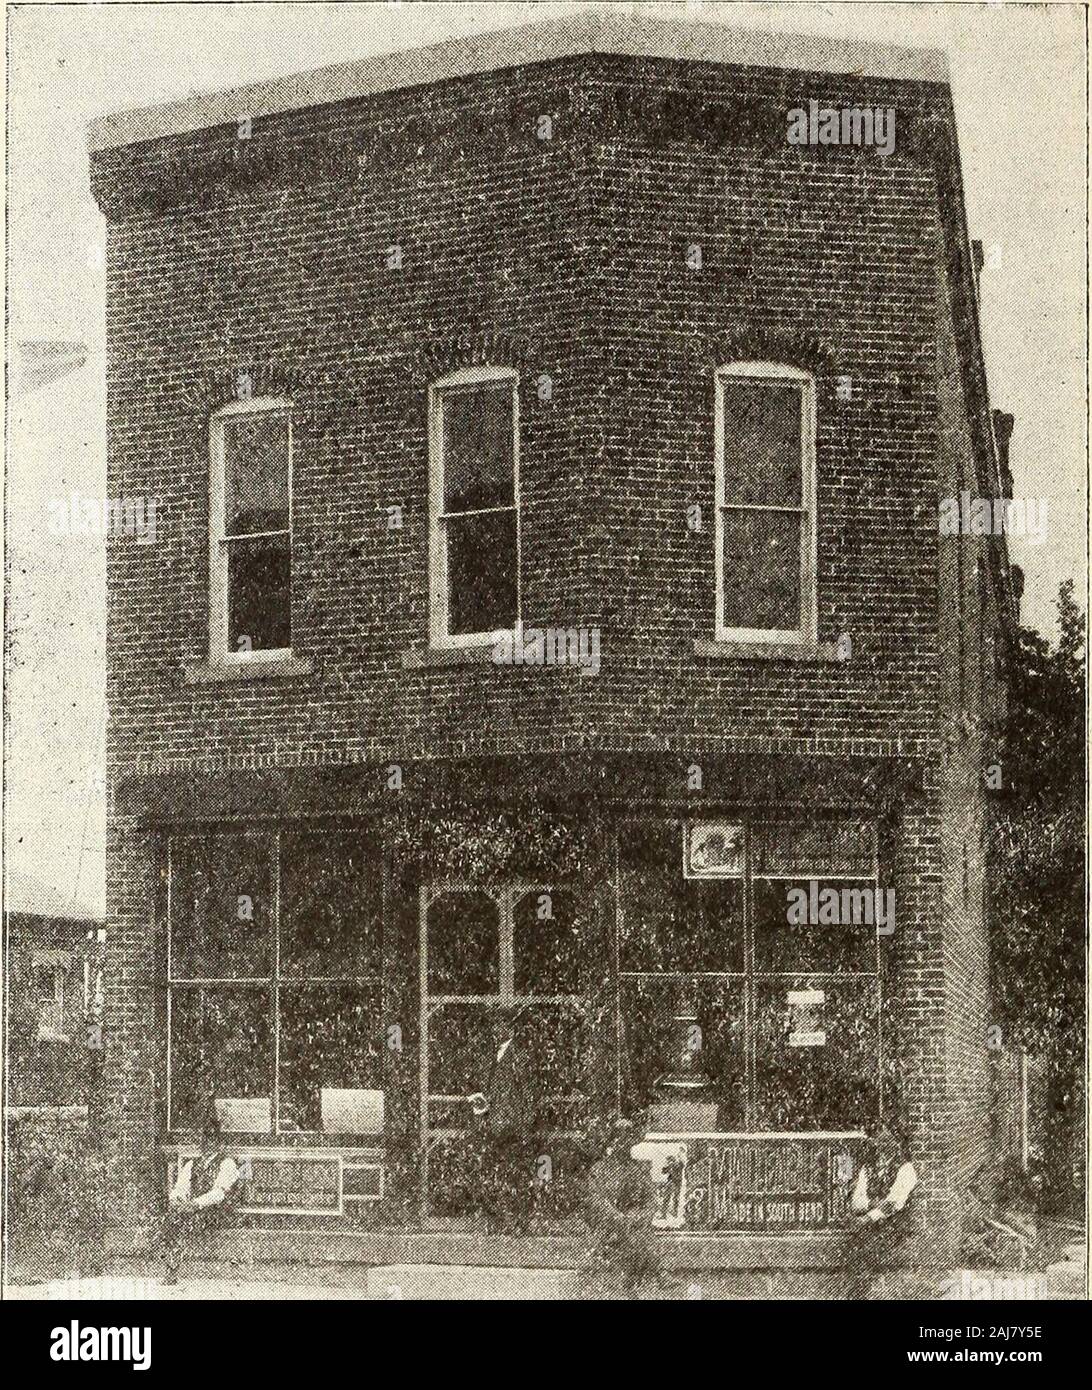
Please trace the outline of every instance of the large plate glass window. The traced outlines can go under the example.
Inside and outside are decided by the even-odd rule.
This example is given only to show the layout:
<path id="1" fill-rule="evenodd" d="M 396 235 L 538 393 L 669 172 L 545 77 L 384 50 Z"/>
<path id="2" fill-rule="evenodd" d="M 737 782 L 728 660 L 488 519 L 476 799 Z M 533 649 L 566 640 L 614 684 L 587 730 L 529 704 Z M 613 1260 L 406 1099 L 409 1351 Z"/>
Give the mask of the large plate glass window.
<path id="1" fill-rule="evenodd" d="M 299 1132 L 360 1139 L 381 1133 L 384 1117 L 381 970 L 382 873 L 379 849 L 367 829 L 173 835 L 169 849 L 168 975 L 169 1046 L 168 1059 L 169 1124 L 175 1129 L 200 1125 L 204 1105 L 214 1099 L 225 1131 L 242 1133 Z"/>
<path id="2" fill-rule="evenodd" d="M 637 1114 L 649 1107 L 688 1113 L 707 1130 L 757 1132 L 852 1132 L 873 1127 L 879 1110 L 882 1043 L 881 945 L 895 930 L 894 894 L 879 882 L 874 825 L 845 815 L 770 822 L 732 816 L 680 822 L 628 823 L 619 836 L 619 913 L 617 933 L 619 972 L 619 1100 L 624 1113 Z"/>
<path id="3" fill-rule="evenodd" d="M 688 1073 L 708 1079 L 700 1098 L 723 1127 L 740 1128 L 745 1116 L 744 1049 L 745 892 L 741 823 L 719 828 L 717 836 L 691 852 L 710 863 L 710 877 L 700 879 L 684 875 L 684 827 L 680 821 L 628 823 L 619 839 L 620 1078 L 623 1110 L 630 1114 L 672 1094 L 684 1095 L 670 1083 Z"/>

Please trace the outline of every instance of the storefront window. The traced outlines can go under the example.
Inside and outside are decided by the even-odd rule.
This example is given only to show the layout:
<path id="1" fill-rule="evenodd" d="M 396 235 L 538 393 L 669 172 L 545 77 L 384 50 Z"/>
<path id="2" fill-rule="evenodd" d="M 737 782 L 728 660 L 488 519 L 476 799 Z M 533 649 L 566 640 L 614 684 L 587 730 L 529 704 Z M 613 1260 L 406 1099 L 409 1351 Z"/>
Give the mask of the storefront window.
<path id="1" fill-rule="evenodd" d="M 857 879 L 756 879 L 754 883 L 754 924 L 755 970 L 760 973 L 784 973 L 806 971 L 826 973 L 875 973 L 877 940 L 872 886 Z"/>
<path id="2" fill-rule="evenodd" d="M 759 980 L 755 988 L 755 1123 L 758 1130 L 779 1131 L 823 1130 L 842 1132 L 871 1127 L 878 1110 L 878 986 L 875 980 L 830 981 L 804 976 L 786 980 Z"/>
<path id="3" fill-rule="evenodd" d="M 312 832 L 305 834 L 285 834 L 282 839 L 280 901 L 280 971 L 286 975 L 323 978 L 356 977 L 379 974 L 382 906 L 375 852 L 358 836 L 339 833 Z"/>
<path id="4" fill-rule="evenodd" d="M 754 826 L 754 1123 L 759 1130 L 847 1130 L 870 1128 L 879 1109 L 879 952 L 882 941 L 894 930 L 894 898 L 878 884 L 873 826 L 850 818 L 802 822 L 765 823 Z"/>
<path id="5" fill-rule="evenodd" d="M 879 1109 L 880 1041 L 880 962 L 883 942 L 894 930 L 894 900 L 878 881 L 874 829 L 867 821 L 834 818 L 766 823 L 743 818 L 625 825 L 619 839 L 619 1076 L 622 1111 L 634 1114 L 650 1106 L 657 1124 L 685 1115 L 722 1130 L 777 1131 L 848 1131 L 872 1127 Z"/>
<path id="6" fill-rule="evenodd" d="M 376 1127 L 368 1123 L 369 1113 L 378 1116 L 377 1102 L 369 1095 L 357 1095 L 355 1107 L 337 1093 L 382 1091 L 382 1058 L 376 1024 L 379 1014 L 379 986 L 284 984 L 280 991 L 280 1044 L 279 1129 L 343 1134 L 350 1123 L 355 1134 Z"/>
<path id="7" fill-rule="evenodd" d="M 712 1108 L 710 1128 L 733 1130 L 743 1128 L 745 1075 L 743 982 L 739 980 L 710 980 L 664 981 L 648 978 L 623 980 L 621 990 L 621 1014 L 624 1025 L 625 1053 L 623 1059 L 623 1113 L 633 1115 L 650 1105 L 691 1103 Z M 704 1078 L 707 1085 L 691 1089 L 672 1083 Z"/>
<path id="8" fill-rule="evenodd" d="M 691 1099 L 705 1109 L 687 1113 L 706 1116 L 705 1128 L 737 1127 L 744 1117 L 744 1025 L 743 994 L 745 897 L 742 859 L 736 864 L 723 836 L 716 842 L 719 853 L 715 876 L 700 879 L 684 876 L 684 828 L 680 822 L 648 822 L 626 826 L 620 838 L 620 906 L 619 935 L 622 1107 L 631 1115 L 652 1105 L 673 1106 L 676 1117 L 683 1115 L 679 1107 Z"/>
<path id="9" fill-rule="evenodd" d="M 683 874 L 682 826 L 675 822 L 650 822 L 626 827 L 619 849 L 622 857 L 620 967 L 623 972 L 737 973 L 743 971 L 743 875 L 733 878 L 686 879 Z"/>
<path id="10" fill-rule="evenodd" d="M 171 934 L 171 974 L 178 978 L 236 979 L 269 977 L 272 963 L 272 844 L 269 838 L 204 836 L 172 841 L 170 894 L 172 920 L 186 927 Z"/>
<path id="11" fill-rule="evenodd" d="M 273 1065 L 273 1039 L 271 989 L 230 986 L 213 988 L 179 987 L 172 990 L 170 1011 L 171 1105 L 174 1126 L 201 1127 L 208 1099 L 215 1098 L 224 1128 L 236 1128 L 244 1114 L 250 1114 L 255 1129 L 262 1133 L 270 1128 L 271 1080 Z M 241 1102 L 262 1102 L 256 1107 Z"/>
<path id="12" fill-rule="evenodd" d="M 214 1099 L 224 1131 L 265 1133 L 271 1130 L 361 1134 L 382 1123 L 380 939 L 382 880 L 380 855 L 368 832 L 213 834 L 172 838 L 169 856 L 168 991 L 170 1017 L 168 1071 L 171 1128 L 200 1124 L 204 1107 Z"/>

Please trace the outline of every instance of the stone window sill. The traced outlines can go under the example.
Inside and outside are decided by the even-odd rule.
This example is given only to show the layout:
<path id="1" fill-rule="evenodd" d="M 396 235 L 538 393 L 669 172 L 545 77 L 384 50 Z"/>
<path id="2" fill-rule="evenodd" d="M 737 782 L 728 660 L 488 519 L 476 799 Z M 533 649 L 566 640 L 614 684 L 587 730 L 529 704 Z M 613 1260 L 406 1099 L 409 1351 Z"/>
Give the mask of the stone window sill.
<path id="1" fill-rule="evenodd" d="M 411 648 L 402 653 L 401 664 L 404 669 L 418 670 L 471 665 L 484 665 L 499 670 L 530 670 L 538 672 L 548 672 L 562 670 L 575 670 L 583 675 L 584 668 L 573 662 L 499 662 L 494 659 L 494 643 L 480 645 L 450 648 L 439 647 Z"/>
<path id="2" fill-rule="evenodd" d="M 402 653 L 402 665 L 404 669 L 427 669 L 451 666 L 472 665 L 502 666 L 493 660 L 494 644 L 490 642 L 477 645 L 450 648 L 442 647 L 410 648 Z"/>
<path id="3" fill-rule="evenodd" d="M 187 665 L 183 670 L 186 684 L 195 684 L 272 679 L 310 675 L 313 670 L 313 663 L 308 659 L 296 657 L 283 657 L 275 660 L 231 663 L 200 663 Z"/>
<path id="4" fill-rule="evenodd" d="M 707 639 L 695 639 L 694 652 L 696 656 L 715 659 L 782 660 L 801 662 L 839 662 L 845 659 L 840 653 L 838 644 L 833 642 L 813 642 L 798 644 L 788 644 L 722 641 Z"/>

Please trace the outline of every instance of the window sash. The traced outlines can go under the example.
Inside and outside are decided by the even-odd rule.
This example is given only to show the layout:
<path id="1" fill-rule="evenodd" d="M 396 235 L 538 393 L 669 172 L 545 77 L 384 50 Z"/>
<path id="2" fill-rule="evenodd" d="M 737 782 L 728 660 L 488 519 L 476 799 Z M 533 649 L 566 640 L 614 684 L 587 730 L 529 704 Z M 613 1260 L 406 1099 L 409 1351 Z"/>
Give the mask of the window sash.
<path id="1" fill-rule="evenodd" d="M 293 473 L 294 427 L 292 401 L 282 397 L 257 397 L 228 405 L 215 412 L 210 421 L 209 452 L 210 465 L 209 494 L 209 660 L 219 664 L 240 664 L 272 660 L 291 654 L 291 647 L 266 647 L 239 651 L 230 645 L 229 547 L 234 543 L 286 538 L 291 566 L 293 519 Z M 228 533 L 226 522 L 227 467 L 226 424 L 246 414 L 276 413 L 284 416 L 287 424 L 288 526 L 268 531 Z"/>
<path id="2" fill-rule="evenodd" d="M 815 389 L 813 376 L 798 369 L 768 362 L 741 362 L 719 368 L 714 372 L 715 636 L 719 642 L 759 642 L 800 645 L 817 639 L 816 550 Z M 725 497 L 725 385 L 738 380 L 797 383 L 801 397 L 801 504 L 764 504 L 737 502 Z M 800 608 L 798 624 L 790 628 L 741 627 L 724 623 L 727 586 L 730 580 L 725 571 L 725 517 L 728 512 L 742 512 L 796 515 L 800 518 Z"/>
<path id="3" fill-rule="evenodd" d="M 439 898 L 462 894 L 480 894 L 492 900 L 497 909 L 498 941 L 497 945 L 498 985 L 497 990 L 484 994 L 445 994 L 428 992 L 429 1003 L 483 1003 L 507 1005 L 571 1003 L 585 998 L 581 993 L 546 994 L 516 992 L 516 905 L 530 894 L 578 893 L 578 886 L 567 881 L 540 881 L 512 877 L 501 886 L 487 887 L 459 879 L 434 879 L 421 892 L 421 920 L 419 949 L 423 954 L 428 981 L 429 941 L 429 912 Z"/>
<path id="4" fill-rule="evenodd" d="M 521 531 L 518 376 L 513 368 L 473 367 L 460 370 L 432 384 L 429 393 L 430 505 L 430 546 L 429 641 L 432 646 L 447 648 L 489 645 L 500 630 L 518 630 L 521 618 Z M 508 382 L 511 390 L 512 466 L 512 503 L 481 508 L 449 509 L 445 507 L 444 408 L 445 399 L 455 394 L 466 395 L 477 389 L 493 387 Z M 449 555 L 448 522 L 476 516 L 502 515 L 506 513 L 515 514 L 515 610 L 511 629 L 494 629 L 457 633 L 451 632 L 451 606 L 449 588 Z"/>
<path id="5" fill-rule="evenodd" d="M 736 515 L 793 517 L 797 519 L 795 534 L 787 540 L 786 557 L 796 555 L 795 576 L 798 596 L 797 611 L 803 611 L 807 571 L 806 559 L 807 543 L 810 531 L 810 512 L 803 506 L 772 506 L 745 504 L 722 504 L 718 509 L 718 533 L 720 537 L 720 562 L 723 568 L 726 564 L 724 550 L 728 537 L 729 514 Z M 725 623 L 725 611 L 730 594 L 738 598 L 735 585 L 730 586 L 731 576 L 725 571 L 723 588 L 718 597 L 718 619 L 725 632 L 742 634 L 773 633 L 778 635 L 800 631 L 799 624 L 796 628 L 762 627 L 752 628 Z M 749 591 L 753 601 L 758 579 L 773 577 L 775 570 L 755 567 L 749 572 L 748 581 L 740 586 L 745 591 Z M 791 570 L 785 569 L 785 575 L 791 578 Z M 759 537 L 760 542 L 771 537 Z M 755 555 L 752 549 L 747 555 Z"/>
<path id="6" fill-rule="evenodd" d="M 225 547 L 236 543 L 244 544 L 258 540 L 285 537 L 290 537 L 291 533 L 289 528 L 284 529 L 218 537 L 218 544 Z"/>

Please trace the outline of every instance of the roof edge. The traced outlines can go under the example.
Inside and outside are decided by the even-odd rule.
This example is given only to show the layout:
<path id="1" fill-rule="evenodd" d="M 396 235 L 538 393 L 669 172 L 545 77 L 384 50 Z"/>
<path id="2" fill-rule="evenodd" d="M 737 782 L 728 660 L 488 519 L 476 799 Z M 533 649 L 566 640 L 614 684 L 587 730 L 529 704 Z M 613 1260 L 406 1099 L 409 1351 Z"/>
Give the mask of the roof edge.
<path id="1" fill-rule="evenodd" d="M 96 118 L 88 125 L 88 146 L 94 152 L 235 123 L 245 117 L 257 118 L 457 78 L 585 54 L 669 59 L 947 84 L 947 59 L 941 50 L 904 48 L 861 40 L 789 35 L 653 17 L 589 12 L 388 53 L 218 92 L 201 93 L 173 103 L 121 111 Z"/>

